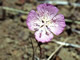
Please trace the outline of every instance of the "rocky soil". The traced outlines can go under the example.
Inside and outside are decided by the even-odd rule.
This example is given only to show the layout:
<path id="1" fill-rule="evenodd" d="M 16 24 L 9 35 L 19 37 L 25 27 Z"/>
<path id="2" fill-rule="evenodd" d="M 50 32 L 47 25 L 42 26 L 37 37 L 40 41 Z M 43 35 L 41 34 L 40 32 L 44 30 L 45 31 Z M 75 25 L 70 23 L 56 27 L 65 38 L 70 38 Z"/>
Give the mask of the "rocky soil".
<path id="1" fill-rule="evenodd" d="M 6 11 L 6 10 L 0 8 L 0 60 L 33 60 L 33 48 L 34 50 L 35 60 L 39 60 L 38 59 L 40 55 L 39 47 L 37 42 L 34 37 L 34 32 L 30 31 L 27 27 L 26 22 L 27 14 L 23 14 L 15 12 L 10 11 Z M 80 33 L 79 33 L 80 31 L 80 24 L 75 24 L 74 22 L 68 23 L 70 22 L 66 22 L 67 25 L 64 31 L 61 35 L 57 36 L 54 37 L 51 42 L 44 44 L 41 45 L 42 51 L 42 60 L 46 60 L 51 54 L 53 52 L 59 47 L 59 44 L 54 43 L 53 40 L 62 41 L 67 40 L 65 39 L 69 40 L 67 42 L 69 43 L 76 44 L 80 45 Z M 37 3 L 31 0 L 30 1 L 25 3 L 24 1 L 25 1 L 27 0 L 23 0 L 23 1 L 22 3 L 22 0 L 3 0 L 1 1 L 0 2 L 1 6 L 0 7 L 3 6 L 4 6 L 17 9 L 22 10 L 29 12 L 32 9 L 36 9 L 36 6 L 40 3 Z M 50 60 L 80 60 L 80 48 L 68 47 L 64 46 L 64 48 L 63 46 L 59 52 L 58 52 L 57 56 L 56 56 Z M 57 6 L 60 10 L 59 14 L 60 13 L 62 13 L 65 17 L 65 19 L 69 19 L 74 21 L 76 20 L 80 21 L 80 7 L 74 7 L 69 5 L 65 6 L 59 5 L 54 5 Z M 78 31 L 79 31 L 79 32 L 74 31 L 71 30 L 76 29 Z M 73 1 L 75 2 L 78 0 Z M 71 1 L 73 0 L 69 0 Z M 2 3 L 4 4 L 1 4 Z"/>

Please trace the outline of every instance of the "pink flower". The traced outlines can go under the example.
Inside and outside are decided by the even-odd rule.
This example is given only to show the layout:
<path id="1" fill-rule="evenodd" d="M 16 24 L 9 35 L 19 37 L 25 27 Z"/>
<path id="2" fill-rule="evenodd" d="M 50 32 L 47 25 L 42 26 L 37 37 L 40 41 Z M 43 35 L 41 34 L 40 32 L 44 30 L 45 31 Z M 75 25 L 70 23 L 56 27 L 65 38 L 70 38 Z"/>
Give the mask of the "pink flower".
<path id="1" fill-rule="evenodd" d="M 56 34 L 54 35 L 59 35 L 64 29 L 65 25 L 66 26 L 64 18 L 65 17 L 61 14 L 56 15 L 58 12 L 59 11 L 58 8 L 57 8 L 54 6 L 50 4 L 39 4 L 41 5 L 37 6 L 37 11 L 31 10 L 29 14 L 28 15 L 26 23 L 27 23 L 29 29 L 33 31 L 35 31 L 35 38 L 36 38 L 38 42 L 42 42 L 43 43 L 48 42 L 54 37 L 52 33 Z"/>

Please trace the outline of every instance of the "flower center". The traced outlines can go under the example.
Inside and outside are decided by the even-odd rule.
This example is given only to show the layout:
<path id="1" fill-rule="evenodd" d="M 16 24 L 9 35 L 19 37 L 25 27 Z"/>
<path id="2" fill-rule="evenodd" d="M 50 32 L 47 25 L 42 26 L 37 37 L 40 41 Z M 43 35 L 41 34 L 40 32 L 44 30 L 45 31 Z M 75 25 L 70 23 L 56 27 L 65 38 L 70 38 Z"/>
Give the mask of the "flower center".
<path id="1" fill-rule="evenodd" d="M 44 26 L 46 26 L 50 24 L 51 24 L 51 19 L 50 21 L 48 17 L 44 17 L 41 19 Z"/>

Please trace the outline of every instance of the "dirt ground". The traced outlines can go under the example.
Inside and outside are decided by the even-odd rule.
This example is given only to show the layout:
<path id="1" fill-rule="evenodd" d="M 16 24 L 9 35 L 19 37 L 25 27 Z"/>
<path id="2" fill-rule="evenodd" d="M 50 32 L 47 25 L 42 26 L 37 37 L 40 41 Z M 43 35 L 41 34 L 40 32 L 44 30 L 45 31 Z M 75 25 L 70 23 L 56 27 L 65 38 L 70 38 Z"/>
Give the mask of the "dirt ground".
<path id="1" fill-rule="evenodd" d="M 35 60 L 38 60 L 40 54 L 38 44 L 34 37 L 34 32 L 30 31 L 27 27 L 26 22 L 27 14 L 24 14 L 11 11 L 5 10 L 0 8 L 0 60 L 33 60 L 33 48 L 34 50 Z M 62 13 L 65 17 L 65 19 L 68 19 L 74 21 L 72 22 L 66 22 L 67 25 L 63 33 L 58 36 L 55 36 L 52 40 L 51 42 L 44 44 L 41 45 L 42 51 L 42 59 L 40 60 L 47 60 L 47 59 L 51 54 L 53 52 L 57 49 L 60 45 L 53 42 L 53 40 L 62 41 L 67 40 L 65 39 L 69 40 L 67 42 L 69 43 L 76 44 L 80 45 L 80 24 L 74 23 L 75 20 L 80 22 L 80 7 L 75 7 L 71 5 L 54 5 L 59 8 L 59 13 Z M 34 0 L 29 0 L 31 1 L 25 0 L 0 0 L 0 7 L 3 6 L 11 8 L 13 8 L 21 10 L 28 12 L 32 9 L 36 9 L 36 6 L 41 3 L 38 2 L 38 3 Z M 80 48 L 69 47 L 63 46 L 55 57 L 50 60 L 80 60 Z M 76 0 L 71 0 L 67 2 L 71 2 L 80 3 L 80 1 Z M 77 30 L 79 32 L 76 32 Z M 66 1 L 68 0 L 64 0 Z M 74 31 L 75 29 L 76 31 Z"/>

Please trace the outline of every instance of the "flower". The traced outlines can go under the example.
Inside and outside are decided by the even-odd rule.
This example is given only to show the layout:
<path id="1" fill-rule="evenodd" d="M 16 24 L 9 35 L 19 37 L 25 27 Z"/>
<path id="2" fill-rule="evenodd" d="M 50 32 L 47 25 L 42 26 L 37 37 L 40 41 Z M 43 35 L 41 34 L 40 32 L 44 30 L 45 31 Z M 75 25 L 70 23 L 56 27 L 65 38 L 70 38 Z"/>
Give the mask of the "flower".
<path id="1" fill-rule="evenodd" d="M 53 5 L 44 3 L 45 4 L 41 4 L 37 6 L 37 11 L 31 10 L 29 14 L 28 13 L 27 22 L 26 20 L 27 25 L 30 30 L 35 31 L 35 37 L 38 42 L 42 42 L 43 43 L 51 41 L 54 36 L 53 35 L 53 34 L 58 35 L 63 31 L 65 26 L 66 26 L 64 18 L 65 17 L 61 14 L 56 15 L 58 12 L 59 11 L 58 8 L 57 8 L 54 6 Z"/>

